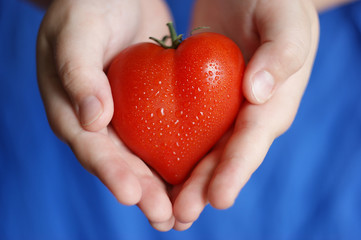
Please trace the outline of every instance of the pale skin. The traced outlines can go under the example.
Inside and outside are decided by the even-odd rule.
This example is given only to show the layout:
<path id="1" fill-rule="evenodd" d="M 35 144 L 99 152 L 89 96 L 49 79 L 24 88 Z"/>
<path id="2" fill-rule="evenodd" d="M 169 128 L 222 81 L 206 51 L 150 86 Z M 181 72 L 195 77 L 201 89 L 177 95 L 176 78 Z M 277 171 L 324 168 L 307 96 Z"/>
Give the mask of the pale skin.
<path id="1" fill-rule="evenodd" d="M 172 187 L 167 186 L 162 179 L 136 156 L 127 149 L 113 131 L 110 122 L 113 112 L 113 104 L 109 84 L 104 71 L 113 57 L 122 49 L 136 42 L 147 41 L 149 36 L 160 38 L 168 33 L 164 23 L 171 21 L 170 13 L 163 1 L 159 0 L 56 0 L 50 6 L 40 29 L 37 48 L 38 80 L 50 125 L 59 138 L 63 139 L 72 149 L 77 158 L 84 167 L 99 178 L 111 191 L 121 204 L 139 206 L 153 227 L 160 231 L 188 229 L 198 217 L 209 202 L 214 208 L 225 209 L 232 205 L 241 189 L 262 162 L 274 139 L 287 130 L 294 119 L 311 71 L 318 43 L 318 21 L 316 8 L 323 9 L 344 1 L 298 1 L 280 0 L 266 1 L 246 0 L 242 1 L 230 0 L 197 0 L 193 20 L 193 26 L 210 26 L 212 30 L 227 35 L 235 41 L 244 53 L 248 64 L 246 69 L 243 90 L 246 100 L 240 109 L 235 125 L 214 148 L 197 166 L 184 184 Z M 267 80 L 267 84 L 254 84 L 255 75 Z"/>

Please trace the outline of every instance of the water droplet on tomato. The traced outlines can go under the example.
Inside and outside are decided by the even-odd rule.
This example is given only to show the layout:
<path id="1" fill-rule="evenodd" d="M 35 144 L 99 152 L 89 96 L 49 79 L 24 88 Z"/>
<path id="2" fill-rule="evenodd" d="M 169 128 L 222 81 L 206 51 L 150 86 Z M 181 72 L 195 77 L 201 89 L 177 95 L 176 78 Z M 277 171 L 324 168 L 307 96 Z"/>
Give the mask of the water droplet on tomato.
<path id="1" fill-rule="evenodd" d="M 209 76 L 213 76 L 213 72 L 211 71 L 208 72 Z"/>
<path id="2" fill-rule="evenodd" d="M 164 108 L 161 108 L 157 109 L 157 115 L 159 118 L 163 118 L 165 116 L 165 112 Z"/>
<path id="3" fill-rule="evenodd" d="M 176 116 L 177 118 L 181 118 L 183 115 L 184 114 L 182 110 L 178 110 L 177 112 L 176 110 Z"/>

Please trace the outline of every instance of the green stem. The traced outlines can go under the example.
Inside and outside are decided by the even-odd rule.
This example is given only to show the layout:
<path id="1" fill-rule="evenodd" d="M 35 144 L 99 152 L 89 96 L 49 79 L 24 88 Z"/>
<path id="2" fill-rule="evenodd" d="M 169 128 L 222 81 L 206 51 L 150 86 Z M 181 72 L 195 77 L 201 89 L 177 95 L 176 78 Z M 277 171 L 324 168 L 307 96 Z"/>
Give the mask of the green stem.
<path id="1" fill-rule="evenodd" d="M 150 39 L 156 42 L 161 46 L 166 49 L 177 49 L 177 48 L 180 44 L 182 42 L 183 34 L 177 35 L 176 31 L 172 22 L 167 23 L 170 35 L 165 36 L 162 40 L 157 39 L 153 37 L 150 37 Z M 172 42 L 172 43 L 170 46 L 166 45 L 165 41 L 168 39 L 169 38 L 170 38 Z"/>
<path id="2" fill-rule="evenodd" d="M 165 41 L 157 39 L 153 37 L 150 37 L 148 38 L 154 41 L 160 45 L 162 47 L 166 49 L 171 48 L 171 47 L 166 45 L 165 42 Z"/>
<path id="3" fill-rule="evenodd" d="M 192 30 L 190 34 L 191 35 L 193 35 L 194 32 L 202 29 L 210 29 L 210 27 L 206 26 L 201 26 L 199 27 L 198 27 Z"/>

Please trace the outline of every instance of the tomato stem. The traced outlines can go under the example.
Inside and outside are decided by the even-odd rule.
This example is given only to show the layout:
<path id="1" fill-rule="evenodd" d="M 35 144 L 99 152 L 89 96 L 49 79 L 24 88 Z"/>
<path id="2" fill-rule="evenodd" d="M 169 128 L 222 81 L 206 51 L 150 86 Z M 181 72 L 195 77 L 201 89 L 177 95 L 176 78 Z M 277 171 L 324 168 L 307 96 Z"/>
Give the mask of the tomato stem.
<path id="1" fill-rule="evenodd" d="M 190 35 L 193 35 L 194 32 L 199 30 L 206 29 L 210 29 L 210 27 L 208 26 L 199 26 L 201 27 L 194 28 L 190 33 Z"/>
<path id="2" fill-rule="evenodd" d="M 177 49 L 177 48 L 180 44 L 182 41 L 183 36 L 182 34 L 178 35 L 177 34 L 174 26 L 172 22 L 167 23 L 170 35 L 167 35 L 162 38 L 162 40 L 157 39 L 153 37 L 150 37 L 150 39 L 154 41 L 164 48 L 167 49 Z M 172 43 L 170 46 L 165 43 L 165 41 L 169 38 L 170 38 L 172 42 Z"/>

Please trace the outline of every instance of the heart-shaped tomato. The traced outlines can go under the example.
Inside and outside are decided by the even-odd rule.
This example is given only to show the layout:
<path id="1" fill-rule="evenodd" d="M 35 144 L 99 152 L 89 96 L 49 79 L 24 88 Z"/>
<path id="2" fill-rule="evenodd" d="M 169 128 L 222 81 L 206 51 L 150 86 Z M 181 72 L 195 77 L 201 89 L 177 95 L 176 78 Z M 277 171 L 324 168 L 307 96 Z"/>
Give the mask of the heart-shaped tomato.
<path id="1" fill-rule="evenodd" d="M 244 68 L 244 61 L 238 46 L 228 38 L 222 35 L 214 33 L 201 33 L 192 36 L 181 42 L 176 49 L 167 49 L 154 43 L 142 43 L 131 46 L 122 51 L 112 62 L 108 72 L 114 103 L 114 113 L 112 124 L 117 133 L 122 140 L 133 152 L 154 169 L 168 182 L 172 184 L 177 184 L 183 182 L 194 166 L 212 147 L 229 128 L 234 121 L 242 101 L 241 84 Z"/>

